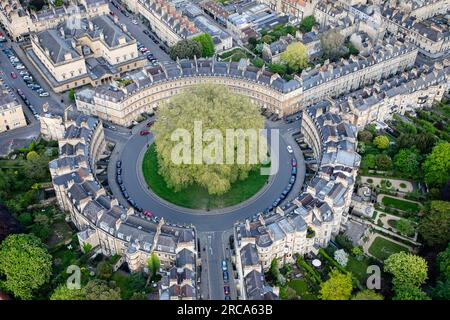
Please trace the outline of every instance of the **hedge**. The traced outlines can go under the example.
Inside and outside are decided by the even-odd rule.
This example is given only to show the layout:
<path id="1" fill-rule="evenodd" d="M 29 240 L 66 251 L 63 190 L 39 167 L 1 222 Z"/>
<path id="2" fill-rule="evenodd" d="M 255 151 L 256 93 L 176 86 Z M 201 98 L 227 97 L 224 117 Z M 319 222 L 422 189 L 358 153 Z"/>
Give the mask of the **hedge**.
<path id="1" fill-rule="evenodd" d="M 304 261 L 302 257 L 298 256 L 297 259 L 297 266 L 301 268 L 301 269 L 309 274 L 311 274 L 310 275 L 316 284 L 320 284 L 322 281 L 320 276 L 309 264 Z"/>

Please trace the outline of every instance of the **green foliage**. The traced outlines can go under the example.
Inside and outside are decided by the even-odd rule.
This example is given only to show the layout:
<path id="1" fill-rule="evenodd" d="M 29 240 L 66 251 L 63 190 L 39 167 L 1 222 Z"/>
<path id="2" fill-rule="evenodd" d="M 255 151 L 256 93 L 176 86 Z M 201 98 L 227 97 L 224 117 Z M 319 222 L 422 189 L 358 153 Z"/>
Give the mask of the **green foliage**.
<path id="1" fill-rule="evenodd" d="M 278 75 L 283 76 L 286 74 L 287 70 L 287 66 L 283 64 L 270 63 L 268 68 L 270 72 L 280 74 Z"/>
<path id="2" fill-rule="evenodd" d="M 262 42 L 265 43 L 269 44 L 273 42 L 274 40 L 272 36 L 267 34 L 268 35 L 264 35 L 261 39 Z"/>
<path id="3" fill-rule="evenodd" d="M 86 300 L 86 294 L 84 289 L 83 288 L 79 289 L 69 289 L 66 284 L 63 284 L 58 287 L 57 287 L 53 293 L 50 297 L 50 300 Z"/>
<path id="4" fill-rule="evenodd" d="M 112 277 L 113 271 L 112 265 L 107 261 L 101 261 L 97 266 L 96 270 L 96 274 L 98 278 L 104 280 L 108 280 Z"/>
<path id="5" fill-rule="evenodd" d="M 192 159 L 194 150 L 190 142 L 186 143 L 186 139 L 194 136 L 194 121 L 201 121 L 203 133 L 210 129 L 214 129 L 216 133 L 220 132 L 219 137 L 223 139 L 226 135 L 226 129 L 258 130 L 264 128 L 264 121 L 256 106 L 246 97 L 226 91 L 222 87 L 203 84 L 172 98 L 165 107 L 158 110 L 157 120 L 153 128 L 156 136 L 156 145 L 159 167 L 159 172 L 164 178 L 168 186 L 177 192 L 195 184 L 207 188 L 209 195 L 219 195 L 224 194 L 230 189 L 233 182 L 247 179 L 250 171 L 258 167 L 258 164 L 235 164 L 220 164 L 220 160 L 208 165 L 202 158 L 202 165 L 196 164 L 192 161 L 182 161 L 186 156 Z M 214 157 L 227 154 L 226 149 L 226 143 L 217 145 L 214 141 L 202 141 L 205 157 Z M 174 130 L 184 128 L 191 135 L 187 138 L 185 134 L 181 137 L 183 142 L 171 140 Z M 173 155 L 179 157 L 182 164 L 174 164 Z M 234 149 L 234 159 L 237 159 L 238 149 Z M 245 139 L 244 144 L 248 145 L 250 139 Z"/>
<path id="6" fill-rule="evenodd" d="M 436 246 L 441 247 L 446 245 L 450 240 L 450 202 L 446 201 L 441 201 L 437 200 L 435 201 L 431 201 L 430 207 L 431 209 L 429 213 L 423 218 L 419 221 L 419 232 L 429 246 Z"/>
<path id="7" fill-rule="evenodd" d="M 316 21 L 314 16 L 305 16 L 300 23 L 299 28 L 299 29 L 302 33 L 306 33 L 311 31 Z"/>
<path id="8" fill-rule="evenodd" d="M 374 145 L 379 149 L 387 149 L 389 146 L 390 142 L 388 137 L 384 135 L 380 135 L 382 136 L 376 136 L 373 141 Z"/>
<path id="9" fill-rule="evenodd" d="M 450 280 L 446 280 L 445 282 L 443 281 L 437 281 L 436 287 L 434 288 L 432 293 L 433 299 L 442 300 L 450 300 Z"/>
<path id="10" fill-rule="evenodd" d="M 326 253 L 326 251 L 322 248 L 320 248 L 319 251 L 319 255 L 323 257 L 326 260 L 338 270 L 343 273 L 347 274 L 348 273 L 346 269 L 342 266 L 334 259 Z"/>
<path id="11" fill-rule="evenodd" d="M 52 257 L 50 256 L 40 240 L 33 235 L 21 234 L 8 236 L 2 243 L 0 247 L 0 273 L 6 278 L 1 284 L 3 288 L 12 293 L 17 297 L 23 299 L 32 299 L 34 291 L 38 289 L 49 280 L 52 272 Z"/>
<path id="12" fill-rule="evenodd" d="M 156 253 L 154 251 L 150 257 L 149 256 L 148 263 L 147 261 L 149 271 L 152 279 L 153 278 L 156 276 L 156 275 L 160 267 L 160 261 Z"/>
<path id="13" fill-rule="evenodd" d="M 298 72 L 308 66 L 308 61 L 309 59 L 307 50 L 305 46 L 300 42 L 293 42 L 287 46 L 286 50 L 281 54 L 281 60 L 286 63 L 289 68 L 295 72 Z"/>
<path id="14" fill-rule="evenodd" d="M 252 63 L 253 65 L 258 68 L 262 68 L 264 65 L 264 60 L 258 57 L 254 59 L 253 58 Z"/>
<path id="15" fill-rule="evenodd" d="M 351 296 L 351 293 L 353 289 L 352 280 L 351 274 L 346 274 L 348 273 L 343 274 L 337 270 L 332 270 L 329 275 L 329 280 L 328 280 L 321 284 L 320 294 L 322 300 L 349 300 Z"/>
<path id="16" fill-rule="evenodd" d="M 193 38 L 191 39 L 201 44 L 202 50 L 202 57 L 210 57 L 214 55 L 214 44 L 211 36 L 210 35 L 205 33 L 205 34 L 200 35 Z"/>
<path id="17" fill-rule="evenodd" d="M 340 234 L 335 237 L 335 242 L 342 248 L 347 251 L 351 251 L 353 247 L 353 245 L 351 241 L 347 236 L 343 234 Z"/>
<path id="18" fill-rule="evenodd" d="M 401 218 L 403 219 L 397 220 L 395 228 L 396 228 L 399 233 L 405 236 L 412 236 L 414 233 L 414 226 L 410 220 Z"/>
<path id="19" fill-rule="evenodd" d="M 171 59 L 176 60 L 177 58 L 182 59 L 188 58 L 189 59 L 193 59 L 195 55 L 199 59 L 202 55 L 202 45 L 200 41 L 196 41 L 188 39 L 185 39 L 180 41 L 170 48 L 170 55 Z"/>
<path id="20" fill-rule="evenodd" d="M 372 142 L 373 138 L 373 134 L 369 131 L 367 130 L 363 130 L 358 133 L 358 139 L 363 142 L 368 143 Z"/>
<path id="21" fill-rule="evenodd" d="M 384 154 L 377 154 L 375 158 L 376 165 L 377 169 L 385 171 L 391 169 L 392 165 L 392 161 L 390 157 L 388 155 Z"/>
<path id="22" fill-rule="evenodd" d="M 395 295 L 392 300 L 430 300 L 428 296 L 419 287 L 411 285 L 407 285 L 403 286 L 397 287 L 395 289 Z"/>
<path id="23" fill-rule="evenodd" d="M 90 280 L 84 288 L 87 300 L 121 300 L 120 289 L 118 288 L 113 288 L 108 286 L 107 282 L 100 280 Z"/>
<path id="24" fill-rule="evenodd" d="M 323 53 L 323 59 L 329 59 L 332 61 L 336 61 L 342 57 L 348 54 L 348 49 L 345 45 L 345 37 L 336 29 L 332 29 L 322 34 L 324 35 L 320 38 L 321 46 Z"/>
<path id="25" fill-rule="evenodd" d="M 446 249 L 438 254 L 437 261 L 437 262 L 440 278 L 450 280 L 450 243 L 449 243 Z"/>
<path id="26" fill-rule="evenodd" d="M 70 102 L 74 102 L 75 100 L 75 91 L 72 87 L 69 91 L 68 96 Z"/>
<path id="27" fill-rule="evenodd" d="M 26 158 L 28 161 L 32 161 L 37 159 L 39 158 L 39 154 L 35 151 L 30 151 L 29 153 L 28 151 Z"/>
<path id="28" fill-rule="evenodd" d="M 296 260 L 296 263 L 297 265 L 303 272 L 308 274 L 313 282 L 317 284 L 320 284 L 322 280 L 321 280 L 320 276 L 315 269 L 314 269 L 300 256 L 298 256 Z"/>
<path id="29" fill-rule="evenodd" d="M 415 149 L 401 149 L 398 153 L 394 158 L 394 162 L 395 168 L 405 176 L 409 178 L 412 178 L 417 176 L 420 170 L 420 156 Z"/>
<path id="30" fill-rule="evenodd" d="M 364 252 L 362 248 L 358 246 L 359 247 L 354 247 L 351 251 L 354 256 L 359 260 L 363 257 L 364 257 Z"/>
<path id="31" fill-rule="evenodd" d="M 391 255 L 384 263 L 384 271 L 392 274 L 393 278 L 392 282 L 394 286 L 395 290 L 414 287 L 419 287 L 426 282 L 428 269 L 427 262 L 421 257 L 405 252 L 400 252 Z"/>
<path id="32" fill-rule="evenodd" d="M 450 143 L 446 142 L 438 144 L 434 147 L 432 152 L 426 159 L 423 165 L 424 174 L 426 183 L 433 186 L 442 186 L 450 180 Z"/>
<path id="33" fill-rule="evenodd" d="M 384 297 L 380 294 L 372 290 L 366 289 L 359 292 L 355 295 L 353 296 L 351 300 L 384 300 Z"/>

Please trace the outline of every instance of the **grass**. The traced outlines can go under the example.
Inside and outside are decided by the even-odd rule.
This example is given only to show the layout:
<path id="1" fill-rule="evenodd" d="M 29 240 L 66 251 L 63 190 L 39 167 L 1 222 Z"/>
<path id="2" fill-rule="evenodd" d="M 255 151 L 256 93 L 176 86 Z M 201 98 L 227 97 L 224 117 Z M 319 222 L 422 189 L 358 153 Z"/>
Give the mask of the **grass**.
<path id="1" fill-rule="evenodd" d="M 316 300 L 317 298 L 314 294 L 309 291 L 308 284 L 304 279 L 293 279 L 295 280 L 291 280 L 286 284 L 290 287 L 295 290 L 296 294 L 303 300 Z"/>
<path id="2" fill-rule="evenodd" d="M 367 258 L 365 257 L 360 260 L 356 259 L 356 257 L 349 255 L 347 264 L 346 269 L 350 272 L 357 278 L 360 283 L 365 283 L 366 280 L 368 276 L 367 271 L 367 267 L 369 266 L 369 262 Z"/>
<path id="3" fill-rule="evenodd" d="M 143 172 L 145 180 L 155 194 L 164 199 L 178 206 L 194 209 L 200 209 L 207 210 L 228 207 L 242 202 L 250 198 L 254 195 L 264 186 L 267 181 L 268 177 L 260 174 L 259 169 L 250 172 L 249 176 L 246 180 L 233 183 L 230 190 L 222 196 L 213 196 L 209 195 L 206 188 L 196 185 L 191 186 L 184 190 L 177 192 L 168 187 L 163 177 L 158 172 L 158 163 L 155 144 L 152 144 L 145 154 L 143 162 Z"/>
<path id="4" fill-rule="evenodd" d="M 386 196 L 384 196 L 382 200 L 383 205 L 384 205 L 388 207 L 392 207 L 403 211 L 417 213 L 421 210 L 418 204 L 413 202 L 406 201 Z"/>
<path id="5" fill-rule="evenodd" d="M 387 259 L 391 254 L 397 253 L 403 251 L 409 251 L 407 247 L 398 244 L 379 236 L 377 236 L 374 240 L 369 249 L 369 253 L 381 261 L 383 261 Z"/>

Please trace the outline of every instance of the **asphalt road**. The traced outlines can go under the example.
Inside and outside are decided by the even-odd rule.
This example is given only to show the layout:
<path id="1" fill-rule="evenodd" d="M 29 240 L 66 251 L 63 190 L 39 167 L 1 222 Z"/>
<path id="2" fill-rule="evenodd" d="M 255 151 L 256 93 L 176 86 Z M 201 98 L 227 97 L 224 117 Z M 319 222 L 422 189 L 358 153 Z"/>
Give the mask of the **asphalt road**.
<path id="1" fill-rule="evenodd" d="M 155 44 L 150 37 L 143 33 L 144 30 L 148 30 L 148 28 L 144 25 L 141 22 L 135 15 L 129 14 L 129 17 L 124 16 L 119 9 L 115 8 L 111 3 L 109 6 L 112 12 L 119 17 L 119 22 L 126 25 L 127 29 L 137 41 L 144 45 L 154 56 L 158 60 L 163 63 L 166 61 L 171 61 L 170 57 L 163 51 L 159 48 L 159 44 Z M 136 25 L 132 23 L 133 18 L 137 20 L 138 24 Z M 120 4 L 116 2 L 120 8 L 122 8 Z M 151 33 L 156 36 L 154 32 Z"/>
<path id="2" fill-rule="evenodd" d="M 158 198 L 148 190 L 148 186 L 142 181 L 141 162 L 143 154 L 147 148 L 146 145 L 153 142 L 153 136 L 141 136 L 138 134 L 133 134 L 125 144 L 119 158 L 122 162 L 122 175 L 125 187 L 129 195 L 140 206 L 145 210 L 150 210 L 160 217 L 164 217 L 166 221 L 174 223 L 190 225 L 191 224 L 195 225 L 198 231 L 223 231 L 231 228 L 236 221 L 241 220 L 263 211 L 277 199 L 289 182 L 291 175 L 290 169 L 292 155 L 287 152 L 287 145 L 284 139 L 283 132 L 287 132 L 285 127 L 280 130 L 279 151 L 279 168 L 278 172 L 274 177 L 270 187 L 244 206 L 233 207 L 228 210 L 220 210 L 220 213 L 200 212 L 169 205 Z M 303 177 L 306 172 L 303 171 L 298 173 L 298 179 Z M 118 195 L 118 199 L 123 199 L 122 195 Z M 112 188 L 115 197 L 114 189 Z"/>

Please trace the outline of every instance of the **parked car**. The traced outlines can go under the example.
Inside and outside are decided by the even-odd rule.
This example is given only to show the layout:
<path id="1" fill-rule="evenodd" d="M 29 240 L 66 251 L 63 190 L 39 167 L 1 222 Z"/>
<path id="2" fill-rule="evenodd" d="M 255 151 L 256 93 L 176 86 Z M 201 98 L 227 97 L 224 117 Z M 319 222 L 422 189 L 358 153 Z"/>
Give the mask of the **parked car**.
<path id="1" fill-rule="evenodd" d="M 117 177 L 117 181 L 119 185 L 123 184 L 123 181 L 121 175 L 118 175 Z"/>
<path id="2" fill-rule="evenodd" d="M 120 185 L 120 188 L 122 192 L 126 191 L 126 189 L 124 185 L 122 185 L 124 184 Z"/>
<path id="3" fill-rule="evenodd" d="M 145 130 L 141 130 L 140 133 L 141 136 L 145 136 L 151 133 L 149 132 L 151 131 Z"/>
<path id="4" fill-rule="evenodd" d="M 296 176 L 294 175 L 292 175 L 289 182 L 292 184 L 296 183 L 295 182 Z"/>
<path id="5" fill-rule="evenodd" d="M 41 97 L 48 97 L 49 95 L 49 93 L 47 92 L 43 92 L 38 95 Z"/>
<path id="6" fill-rule="evenodd" d="M 227 271 L 228 269 L 227 263 L 226 260 L 222 260 L 222 269 L 223 271 Z"/>
<path id="7" fill-rule="evenodd" d="M 147 210 L 146 209 L 143 213 L 144 215 L 151 218 L 152 216 L 153 218 L 153 213 L 151 211 Z"/>
<path id="8" fill-rule="evenodd" d="M 224 285 L 224 293 L 227 297 L 230 293 L 230 287 L 226 285 L 225 287 Z"/>
<path id="9" fill-rule="evenodd" d="M 223 278 L 224 282 L 228 282 L 229 278 L 228 272 L 227 271 L 223 271 Z"/>
<path id="10" fill-rule="evenodd" d="M 294 166 L 291 170 L 291 174 L 294 175 L 298 174 L 297 173 L 297 168 L 295 167 Z"/>
<path id="11" fill-rule="evenodd" d="M 26 68 L 25 67 L 23 64 L 18 64 L 18 66 L 17 64 L 15 68 L 18 70 L 22 70 Z"/>
<path id="12" fill-rule="evenodd" d="M 135 19 L 134 20 L 133 18 L 132 23 L 136 25 L 138 24 L 138 21 Z"/>
<path id="13" fill-rule="evenodd" d="M 291 162 L 292 167 L 297 167 L 297 162 L 295 158 L 293 158 L 292 157 Z"/>
<path id="14" fill-rule="evenodd" d="M 117 161 L 116 166 L 117 168 L 121 168 L 121 161 Z"/>
<path id="15" fill-rule="evenodd" d="M 17 77 L 17 76 L 14 72 L 10 72 L 12 73 L 10 74 L 13 79 L 16 79 Z"/>
<path id="16" fill-rule="evenodd" d="M 124 190 L 123 195 L 126 199 L 129 199 L 129 196 L 126 190 L 125 192 Z"/>
<path id="17" fill-rule="evenodd" d="M 225 296 L 225 300 L 232 300 L 231 296 L 227 295 Z"/>
<path id="18" fill-rule="evenodd" d="M 289 144 L 287 147 L 288 152 L 291 154 L 293 153 L 293 150 L 291 146 Z"/>

